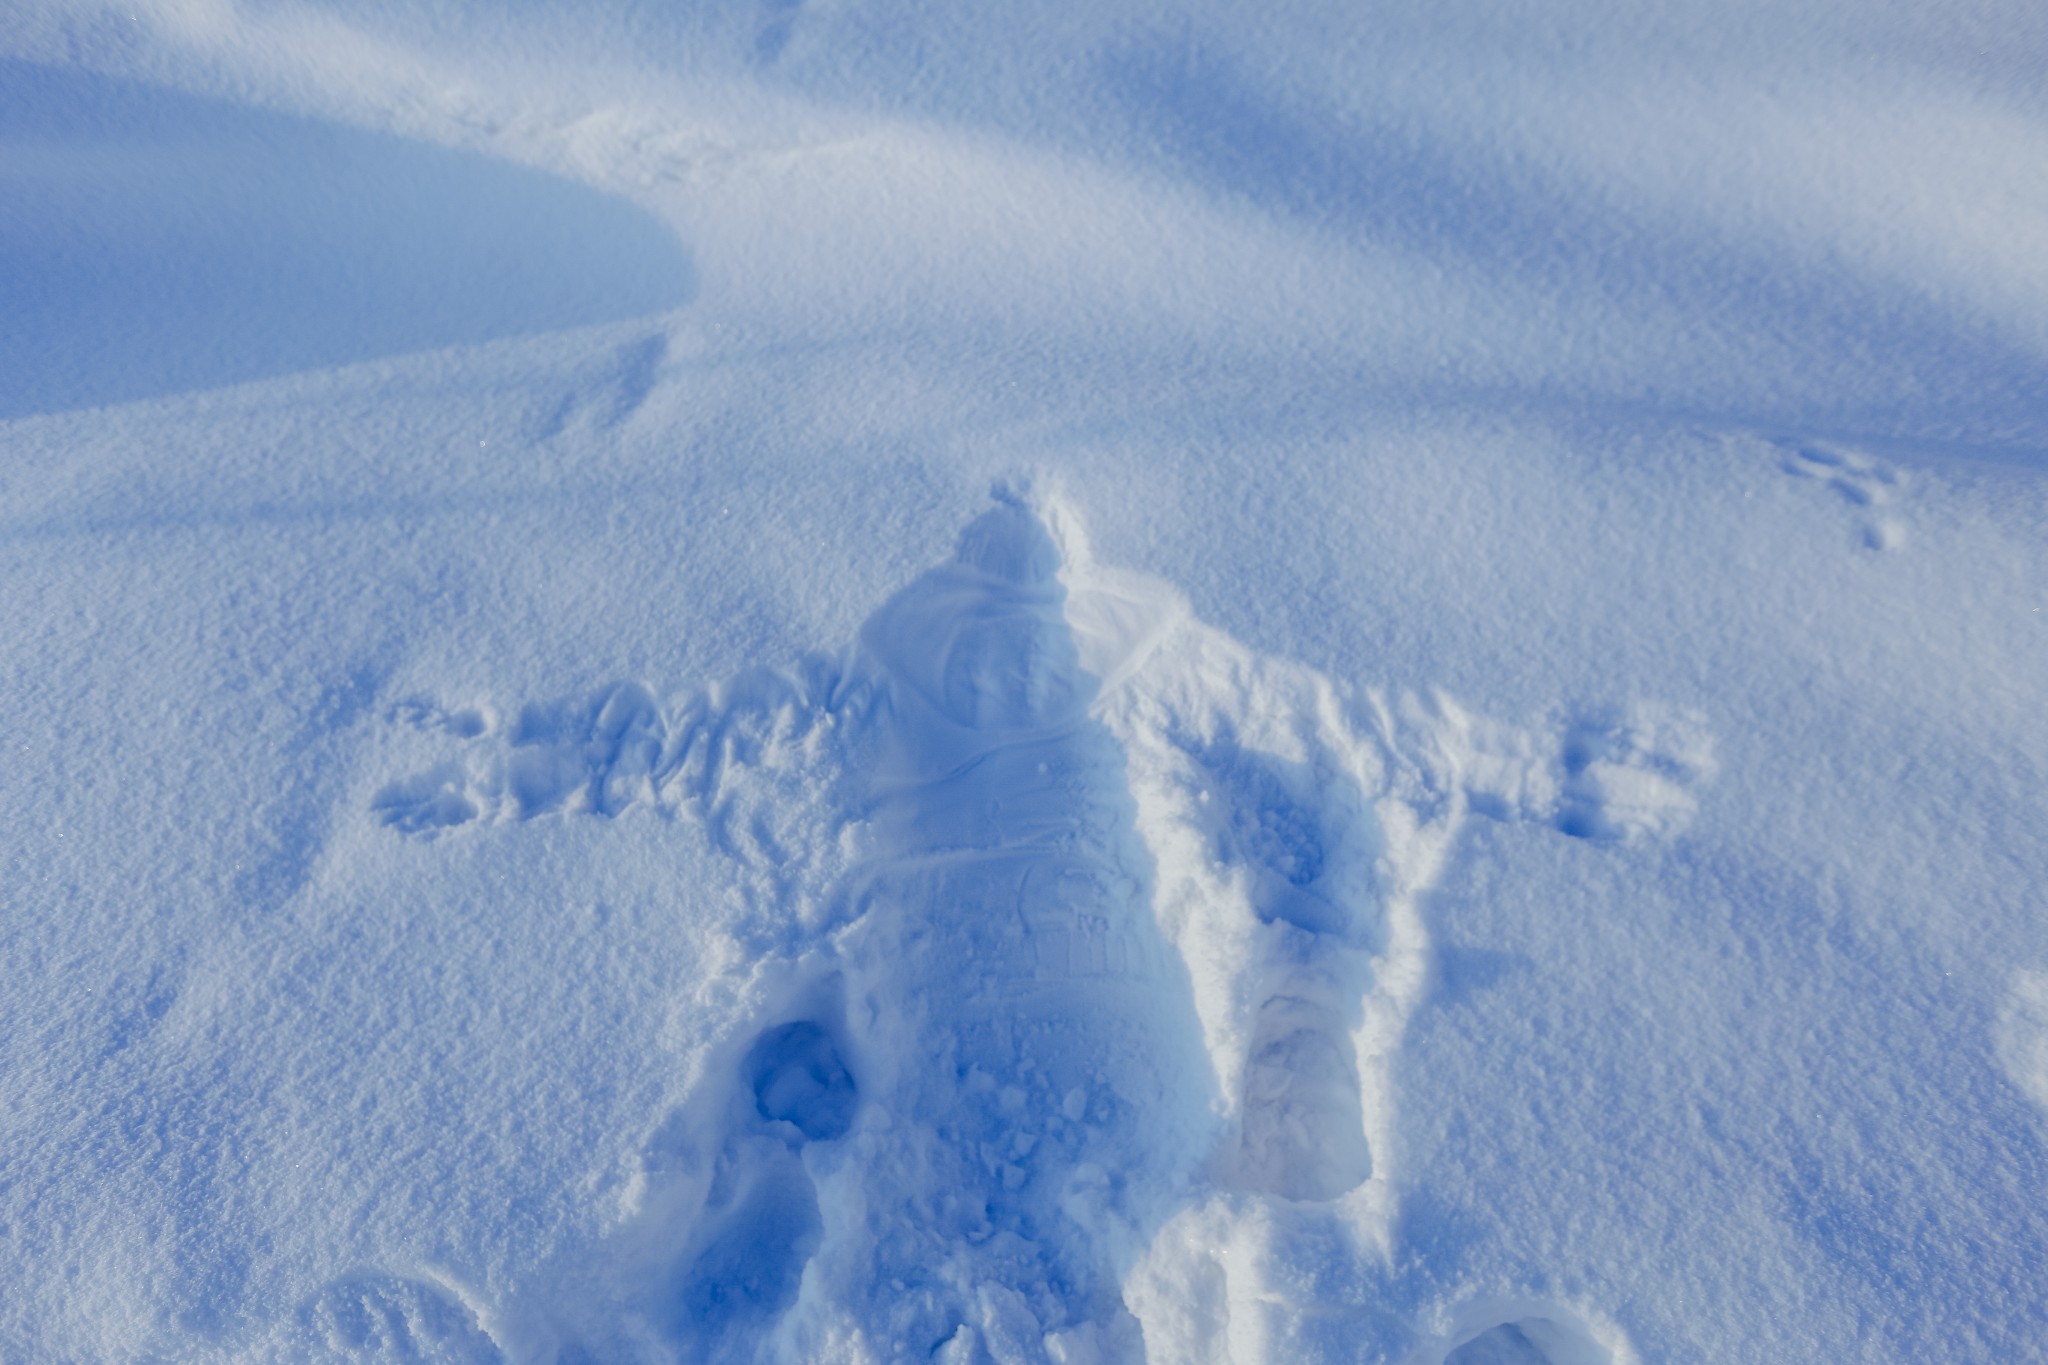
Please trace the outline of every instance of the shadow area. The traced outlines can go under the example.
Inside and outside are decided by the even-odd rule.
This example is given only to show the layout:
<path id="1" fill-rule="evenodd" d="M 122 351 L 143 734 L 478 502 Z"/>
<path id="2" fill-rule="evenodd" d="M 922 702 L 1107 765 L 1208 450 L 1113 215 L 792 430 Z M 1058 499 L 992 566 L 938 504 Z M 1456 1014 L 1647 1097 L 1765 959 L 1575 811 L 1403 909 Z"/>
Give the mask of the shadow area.
<path id="1" fill-rule="evenodd" d="M 639 317 L 686 304 L 696 290 L 689 256 L 656 217 L 616 197 L 494 159 L 82 73 L 0 59 L 0 313 L 0 419 L 137 400 L 397 355 Z"/>
<path id="2" fill-rule="evenodd" d="M 1938 432 L 1968 421 L 2037 431 L 2042 410 L 2041 359 L 1998 322 L 1922 287 L 1902 285 L 1840 245 L 1790 248 L 1766 232 L 1718 229 L 1703 197 L 1692 220 L 1679 222 L 1647 198 L 1633 202 L 1613 184 L 1600 191 L 1495 139 L 1455 135 L 1395 114 L 1355 115 L 1279 87 L 1228 51 L 1200 43 L 1161 41 L 1111 54 L 1097 70 L 1109 111 L 1129 130 L 1128 140 L 1204 191 L 1347 243 L 1376 243 L 1524 289 L 1546 303 L 1548 329 L 1596 326 L 1609 310 L 1687 320 L 1663 341 L 1638 349 L 1616 375 L 1631 393 L 1644 385 L 1662 401 L 1718 406 L 1708 374 L 1739 374 L 1743 402 L 1809 425 L 1819 411 L 1837 423 Z"/>

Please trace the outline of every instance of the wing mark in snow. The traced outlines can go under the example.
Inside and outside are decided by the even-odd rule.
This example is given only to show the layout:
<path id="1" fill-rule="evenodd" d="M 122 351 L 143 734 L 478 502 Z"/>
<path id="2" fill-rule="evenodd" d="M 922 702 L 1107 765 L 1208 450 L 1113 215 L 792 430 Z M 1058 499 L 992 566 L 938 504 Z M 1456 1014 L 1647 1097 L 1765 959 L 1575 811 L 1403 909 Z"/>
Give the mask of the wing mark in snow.
<path id="1" fill-rule="evenodd" d="M 705 830 L 715 847 L 745 867 L 780 876 L 820 851 L 813 822 L 819 779 L 843 763 L 842 741 L 867 723 L 873 698 L 834 661 L 819 656 L 791 675 L 760 669 L 732 682 L 663 702 L 639 682 L 619 682 L 585 697 L 526 705 L 502 725 L 487 706 L 446 707 L 420 698 L 398 704 L 386 719 L 455 746 L 455 754 L 380 787 L 370 802 L 375 818 L 401 834 L 427 840 L 470 828 L 578 813 L 617 818 L 636 811 L 692 820 Z"/>
<path id="2" fill-rule="evenodd" d="M 1588 708 L 1528 730 L 1474 717 L 1440 695 L 1431 708 L 1416 708 L 1441 763 L 1456 774 L 1472 812 L 1496 821 L 1536 823 L 1581 840 L 1625 842 L 1672 833 L 1683 827 L 1697 808 L 1697 792 L 1717 770 L 1711 734 L 1698 712 L 1646 702 Z"/>

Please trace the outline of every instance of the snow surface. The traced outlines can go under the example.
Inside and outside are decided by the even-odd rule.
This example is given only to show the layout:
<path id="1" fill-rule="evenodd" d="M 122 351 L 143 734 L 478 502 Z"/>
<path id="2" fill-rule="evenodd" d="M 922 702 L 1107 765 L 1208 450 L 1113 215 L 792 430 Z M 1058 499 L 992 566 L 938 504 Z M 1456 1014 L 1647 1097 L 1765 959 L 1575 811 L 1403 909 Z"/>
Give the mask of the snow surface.
<path id="1" fill-rule="evenodd" d="M 1856 4 L 933 5 L 13 0 L 0 15 L 0 804 L 0 1359 L 41 1360 L 1394 1362 L 1411 1365 L 2030 1360 L 2048 1347 L 2048 85 L 2048 10 L 2016 0 Z"/>

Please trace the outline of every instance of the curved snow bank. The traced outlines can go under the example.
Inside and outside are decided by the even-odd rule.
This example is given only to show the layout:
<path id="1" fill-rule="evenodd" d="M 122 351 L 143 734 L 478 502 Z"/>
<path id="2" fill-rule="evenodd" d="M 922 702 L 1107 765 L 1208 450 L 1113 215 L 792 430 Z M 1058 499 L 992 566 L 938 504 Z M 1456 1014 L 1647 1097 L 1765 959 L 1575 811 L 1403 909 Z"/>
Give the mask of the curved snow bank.
<path id="1" fill-rule="evenodd" d="M 695 289 L 689 259 L 659 220 L 622 200 L 548 175 L 473 155 L 78 73 L 0 61 L 0 303 L 9 324 L 0 334 L 0 418 L 117 402 L 404 353 L 633 317 L 685 303 Z"/>
<path id="2" fill-rule="evenodd" d="M 901 17 L 869 3 L 660 8 L 630 2 L 415 17 L 407 7 L 159 3 L 124 5 L 117 39 L 84 42 L 91 60 L 352 119 L 558 171 L 645 202 L 685 228 L 704 266 L 706 311 L 756 337 L 839 345 L 888 329 L 977 348 L 1028 334 L 1055 346 L 1194 348 L 1285 368 L 1309 359 L 1400 402 L 1452 394 L 1714 413 L 1772 425 L 2037 444 L 2047 278 L 2037 249 L 2048 201 L 2015 167 L 2041 162 L 2045 143 L 2031 86 L 1986 79 L 1989 56 L 2022 69 L 2040 40 L 2006 0 L 1930 38 L 1920 14 L 1865 15 L 1850 29 L 1810 7 L 1722 26 L 1652 6 L 1593 17 L 1570 5 L 1477 8 L 1484 22 L 1405 2 L 1373 24 L 1306 10 L 1249 23 L 1227 5 L 1174 16 Z M 77 34 L 49 20 L 23 24 L 16 51 L 66 54 Z M 1956 33 L 2000 35 L 1960 61 Z"/>

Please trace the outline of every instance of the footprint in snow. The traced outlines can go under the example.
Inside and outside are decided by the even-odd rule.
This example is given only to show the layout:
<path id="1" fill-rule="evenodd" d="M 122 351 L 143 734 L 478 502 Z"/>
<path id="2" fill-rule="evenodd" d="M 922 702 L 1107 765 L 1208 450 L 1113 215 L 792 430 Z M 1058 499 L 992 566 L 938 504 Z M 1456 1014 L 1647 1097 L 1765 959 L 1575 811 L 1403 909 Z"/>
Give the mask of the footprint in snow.
<path id="1" fill-rule="evenodd" d="M 379 1273 L 364 1273 L 335 1280 L 304 1303 L 281 1343 L 290 1359 L 316 1361 L 387 1362 L 391 1365 L 499 1365 L 506 1358 L 480 1324 L 476 1314 L 445 1290 L 424 1281 Z"/>
<path id="2" fill-rule="evenodd" d="M 708 1363 L 752 1360 L 761 1336 L 786 1313 L 796 1297 L 804 1270 L 819 1247 L 823 1225 L 817 1185 L 804 1158 L 804 1149 L 813 1142 L 836 1142 L 851 1130 L 860 1091 L 844 1060 L 836 1023 L 804 1017 L 760 1031 L 741 1056 L 710 1183 L 673 1276 L 660 1294 L 667 1333 L 687 1350 L 690 1359 Z"/>
<path id="3" fill-rule="evenodd" d="M 1479 1311 L 1474 1322 L 1452 1336 L 1453 1346 L 1444 1354 L 1442 1345 L 1413 1358 L 1412 1365 L 1528 1365 L 1627 1365 L 1637 1358 L 1619 1331 L 1609 1326 L 1594 1328 L 1573 1311 L 1557 1305 L 1524 1303 L 1511 1313 Z"/>
<path id="4" fill-rule="evenodd" d="M 1807 441 L 1778 443 L 1782 454 L 1781 464 L 1787 473 L 1823 484 L 1844 502 L 1869 514 L 1861 536 L 1866 547 L 1878 551 L 1897 549 L 1905 543 L 1905 525 L 1887 510 L 1905 485 L 1900 471 L 1868 455 L 1832 443 Z"/>

